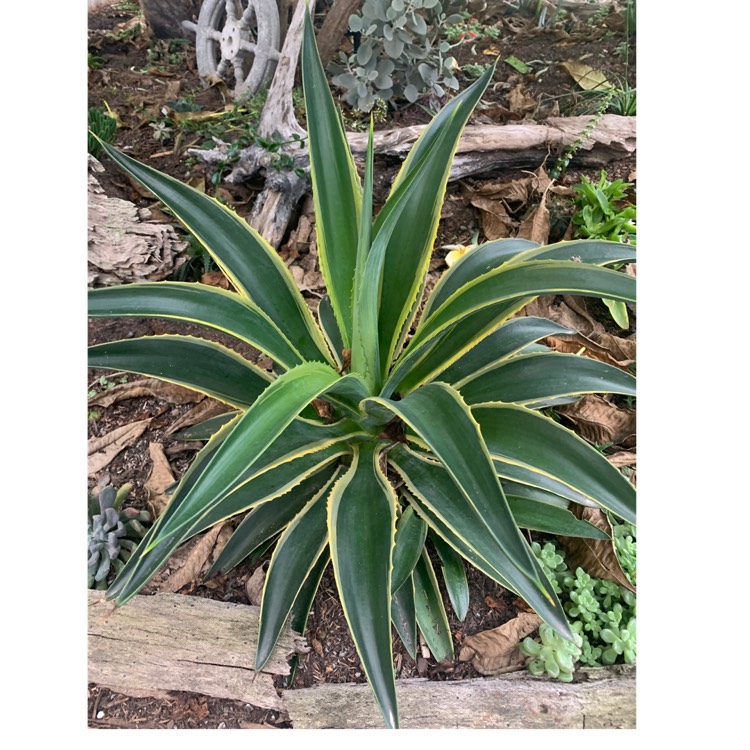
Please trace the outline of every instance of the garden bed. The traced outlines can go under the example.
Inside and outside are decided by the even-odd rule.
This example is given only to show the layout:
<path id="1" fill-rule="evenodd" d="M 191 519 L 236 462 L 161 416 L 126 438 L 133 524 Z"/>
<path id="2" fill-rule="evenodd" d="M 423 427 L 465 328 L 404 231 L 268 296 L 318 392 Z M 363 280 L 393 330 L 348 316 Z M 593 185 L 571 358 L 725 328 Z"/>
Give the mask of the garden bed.
<path id="1" fill-rule="evenodd" d="M 192 44 L 155 40 L 144 31 L 132 33 L 135 11 L 121 4 L 90 12 L 90 52 L 101 62 L 90 71 L 89 106 L 101 106 L 104 100 L 121 122 L 114 144 L 156 168 L 221 197 L 241 215 L 247 216 L 262 185 L 258 180 L 231 185 L 215 178 L 216 171 L 186 151 L 206 141 L 206 133 L 182 134 L 174 126 L 171 140 L 154 138 L 169 103 L 188 96 L 206 112 L 217 112 L 232 104 L 221 87 L 202 88 L 196 74 Z M 131 391 L 139 377 L 92 370 L 88 388 L 95 393 L 89 411 L 89 437 L 104 440 L 116 430 L 137 424 L 139 432 L 123 439 L 110 459 L 89 476 L 90 491 L 106 472 L 113 486 L 132 483 L 131 499 L 134 506 L 158 513 L 168 483 L 182 475 L 195 454 L 196 445 L 175 438 L 176 426 L 195 410 L 219 408 L 207 399 L 161 391 Z M 510 34 L 499 17 L 486 19 L 504 29 L 498 40 L 485 39 L 459 48 L 457 56 L 462 65 L 470 64 L 494 45 L 503 57 L 550 62 L 546 74 L 520 76 L 514 69 L 501 69 L 471 124 L 478 127 L 519 123 L 535 126 L 561 114 L 560 103 L 581 97 L 574 80 L 557 63 L 580 59 L 634 84 L 635 64 L 611 52 L 623 40 L 602 26 L 586 37 L 572 38 L 550 32 Z M 261 705 L 242 693 L 235 696 L 161 685 L 149 697 L 120 694 L 92 678 L 89 701 L 91 727 L 241 727 L 296 725 L 291 711 L 279 705 Z M 364 683 L 364 674 L 346 625 L 330 567 L 324 574 L 304 636 L 309 647 L 286 694 L 309 689 L 334 691 L 334 685 Z M 554 162 L 559 152 L 540 153 L 536 164 L 493 163 L 486 173 L 476 173 L 450 184 L 431 266 L 434 275 L 445 269 L 446 245 L 468 244 L 476 231 L 487 238 L 499 198 L 485 198 L 493 186 L 529 180 L 529 173 Z M 230 522 L 196 554 L 194 544 L 144 592 L 174 591 L 235 606 L 253 604 L 247 585 L 269 556 L 204 583 L 198 574 L 213 557 L 234 524 Z M 426 687 L 443 684 L 444 695 L 479 685 L 488 698 L 507 684 L 516 685 L 521 677 L 480 679 L 469 661 L 436 662 L 427 652 L 413 661 L 397 641 L 394 648 L 397 676 L 404 687 L 404 726 L 420 713 L 408 707 L 435 696 Z M 458 622 L 447 606 L 456 651 L 467 636 L 502 625 L 527 609 L 525 604 L 473 569 L 468 571 L 471 597 L 467 618 Z M 319 301 L 321 284 L 308 206 L 303 203 L 279 249 L 313 307 Z M 160 320 L 126 319 L 93 319 L 89 323 L 90 344 L 152 333 L 190 332 L 184 325 Z M 106 194 L 151 210 L 155 221 L 172 222 L 145 193 L 108 162 L 99 180 Z M 604 334 L 634 343 L 635 321 L 627 332 L 616 328 L 601 304 L 578 302 L 579 324 L 600 325 Z M 376 124 L 380 130 L 422 125 L 430 118 L 419 106 L 404 106 Z M 550 242 L 564 236 L 571 214 L 569 199 L 551 197 Z M 507 224 L 517 229 L 536 209 L 541 196 L 530 189 L 522 204 L 505 203 Z M 635 150 L 605 158 L 608 177 L 635 180 Z M 585 176 L 597 179 L 601 170 L 574 159 L 557 183 L 567 188 Z M 221 279 L 198 258 L 184 263 L 194 278 L 221 284 Z M 632 436 L 624 436 L 607 448 L 609 454 L 635 451 Z M 377 167 L 387 174 L 395 172 L 399 158 L 383 153 Z M 524 106 L 507 98 L 520 85 L 528 98 Z M 300 725 L 313 726 L 316 720 L 307 709 L 299 708 Z M 360 689 L 341 688 L 343 696 L 371 695 L 364 684 Z M 521 678 L 532 685 L 549 685 L 562 697 L 562 685 Z M 487 713 L 487 726 L 503 725 L 502 711 L 493 718 Z M 626 676 L 621 698 L 633 689 L 634 677 Z M 634 711 L 614 725 L 630 727 Z M 237 348 L 246 357 L 257 361 L 257 351 Z M 363 128 L 350 111 L 350 126 Z M 200 334 L 229 344 L 219 334 Z M 389 183 L 387 177 L 380 182 L 381 195 Z M 547 718 L 556 722 L 560 716 L 553 710 Z"/>

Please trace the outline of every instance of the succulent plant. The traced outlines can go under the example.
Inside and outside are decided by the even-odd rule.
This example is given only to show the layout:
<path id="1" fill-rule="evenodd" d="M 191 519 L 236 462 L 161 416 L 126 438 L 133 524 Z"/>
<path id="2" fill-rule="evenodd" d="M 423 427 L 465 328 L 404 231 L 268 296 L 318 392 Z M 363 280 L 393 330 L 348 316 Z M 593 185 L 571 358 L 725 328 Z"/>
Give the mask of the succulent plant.
<path id="1" fill-rule="evenodd" d="M 527 666 L 528 670 L 535 676 L 540 676 L 545 673 L 564 682 L 572 681 L 575 664 L 582 652 L 582 637 L 574 632 L 574 643 L 557 634 L 547 623 L 542 623 L 539 629 L 541 644 L 529 637 L 524 638 L 519 647 L 522 653 L 531 658 Z"/>
<path id="2" fill-rule="evenodd" d="M 630 664 L 634 662 L 636 657 L 636 619 L 634 616 L 628 623 L 626 627 L 615 629 L 606 628 L 601 630 L 600 637 L 609 647 L 603 650 L 601 658 L 604 664 L 613 664 L 617 661 L 617 657 L 622 655 L 625 663 Z"/>
<path id="3" fill-rule="evenodd" d="M 89 507 L 88 536 L 88 588 L 106 589 L 110 571 L 119 572 L 146 532 L 145 524 L 150 523 L 150 514 L 146 511 L 121 507 L 132 488 L 132 484 L 125 484 L 117 491 L 110 485 L 101 486 L 98 495 L 90 498 Z"/>
<path id="4" fill-rule="evenodd" d="M 369 112 L 378 100 L 393 102 L 404 99 L 412 103 L 425 94 L 430 94 L 439 99 L 445 96 L 447 90 L 457 91 L 460 85 L 455 73 L 458 67 L 454 57 L 448 53 L 453 45 L 441 38 L 444 25 L 462 20 L 456 11 L 466 3 L 459 0 L 365 0 L 361 10 L 349 18 L 349 31 L 361 35 L 357 50 L 349 56 L 341 52 L 339 61 L 331 64 L 329 70 L 333 75 L 332 81 L 344 91 L 343 98 L 349 105 L 363 112 Z"/>
<path id="5" fill-rule="evenodd" d="M 557 641 L 565 641 L 557 633 L 554 640 L 547 632 L 549 628 L 546 624 L 540 627 L 541 644 L 527 637 L 520 647 L 521 652 L 530 658 L 527 667 L 531 673 L 537 675 L 546 674 L 564 681 L 570 681 L 572 670 L 567 670 L 569 656 L 573 659 L 573 666 L 577 663 L 592 667 L 622 663 L 634 663 L 636 654 L 635 623 L 636 599 L 635 594 L 623 586 L 608 580 L 594 578 L 581 568 L 576 568 L 575 575 L 568 567 L 563 556 L 551 541 L 542 545 L 533 541 L 532 550 L 561 600 L 575 638 L 575 644 L 565 640 L 567 647 Z M 613 523 L 615 549 L 621 566 L 630 580 L 635 581 L 635 543 L 632 525 Z"/>

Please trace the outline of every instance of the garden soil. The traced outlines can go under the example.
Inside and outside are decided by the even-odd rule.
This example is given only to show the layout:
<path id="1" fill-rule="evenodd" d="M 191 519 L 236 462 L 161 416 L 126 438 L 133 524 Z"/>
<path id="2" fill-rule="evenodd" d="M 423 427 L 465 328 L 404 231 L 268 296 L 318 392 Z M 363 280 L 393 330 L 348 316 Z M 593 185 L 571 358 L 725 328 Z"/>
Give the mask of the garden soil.
<path id="1" fill-rule="evenodd" d="M 212 193 L 212 170 L 186 152 L 206 140 L 200 134 L 157 140 L 155 127 L 179 98 L 189 98 L 206 112 L 219 112 L 232 102 L 226 90 L 216 86 L 204 90 L 196 72 L 193 42 L 156 40 L 128 3 L 100 8 L 89 13 L 89 107 L 109 107 L 120 123 L 114 143 L 134 157 L 184 181 L 204 185 Z M 485 24 L 498 29 L 497 39 L 468 37 L 454 52 L 462 68 L 500 56 L 529 62 L 537 73 L 523 74 L 502 63 L 472 123 L 503 122 L 579 113 L 587 102 L 578 85 L 559 63 L 574 60 L 602 70 L 612 81 L 635 83 L 635 45 L 631 43 L 627 59 L 623 54 L 624 30 L 602 14 L 590 23 L 570 17 L 551 29 L 535 30 L 529 20 L 497 13 L 480 16 Z M 131 482 L 130 504 L 153 511 L 152 445 L 161 445 L 174 478 L 180 478 L 195 454 L 196 446 L 174 438 L 170 429 L 197 404 L 176 402 L 168 397 L 139 395 L 104 406 L 91 404 L 88 417 L 89 438 L 101 437 L 122 426 L 148 419 L 148 426 L 139 438 L 119 452 L 106 467 L 88 478 L 89 493 L 103 477 L 116 487 Z M 179 692 L 136 698 L 118 694 L 100 686 L 89 684 L 88 724 L 95 728 L 290 728 L 288 716 L 239 702 Z M 345 623 L 330 567 L 324 575 L 304 634 L 311 650 L 303 657 L 291 689 L 327 682 L 363 682 L 363 671 Z M 494 582 L 470 568 L 470 606 L 464 622 L 456 621 L 446 595 L 445 601 L 457 655 L 464 637 L 501 625 L 528 607 Z M 469 243 L 481 226 L 479 212 L 462 198 L 465 185 L 450 185 L 430 271 L 438 273 L 446 268 L 444 245 Z M 251 603 L 245 585 L 256 569 L 268 563 L 268 554 L 252 565 L 242 564 L 225 577 L 185 582 L 178 593 L 246 604 Z M 191 328 L 164 320 L 124 319 L 91 319 L 88 324 L 89 342 L 95 343 L 150 334 L 191 333 Z M 479 677 L 470 664 L 456 660 L 437 664 L 427 651 L 414 662 L 394 638 L 396 676 L 451 680 Z M 105 172 L 97 176 L 106 193 L 155 210 L 157 204 L 104 159 Z M 247 215 L 262 184 L 254 183 L 218 186 L 222 197 L 242 215 Z M 87 386 L 93 397 L 137 380 L 137 376 L 90 370 Z M 377 128 L 391 128 L 427 122 L 430 116 L 419 105 L 388 112 Z M 302 265 L 303 275 L 316 270 L 315 258 L 281 244 L 282 256 L 291 267 Z M 608 177 L 635 181 L 635 157 L 607 165 Z M 570 203 L 560 203 L 550 242 L 561 238 L 573 212 Z M 598 171 L 582 171 L 571 167 L 559 179 L 560 185 L 574 185 L 584 175 L 597 179 Z M 260 353 L 226 340 L 217 333 L 201 330 L 201 335 L 229 344 L 256 362 Z M 499 178 L 497 173 L 464 181 L 472 189 Z M 523 179 L 529 173 L 503 172 L 502 180 Z M 305 292 L 313 307 L 320 296 L 314 286 Z M 604 327 L 613 325 L 601 310 L 594 309 Z M 522 109 L 510 92 L 524 93 Z M 315 17 L 317 26 L 322 22 L 325 9 Z M 347 112 L 350 124 L 356 126 L 356 116 Z M 199 280 L 201 269 L 190 268 Z M 342 50 L 352 42 L 344 37 Z M 216 275 L 202 280 L 216 283 Z"/>

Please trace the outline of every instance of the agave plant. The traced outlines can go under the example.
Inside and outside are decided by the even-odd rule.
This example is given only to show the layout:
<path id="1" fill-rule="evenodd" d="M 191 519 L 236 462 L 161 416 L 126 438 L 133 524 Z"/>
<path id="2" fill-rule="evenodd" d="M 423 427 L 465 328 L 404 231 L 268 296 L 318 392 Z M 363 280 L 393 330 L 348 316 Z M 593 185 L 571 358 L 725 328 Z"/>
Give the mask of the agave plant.
<path id="1" fill-rule="evenodd" d="M 373 217 L 373 140 L 371 127 L 363 180 L 359 178 L 316 48 L 309 17 L 304 30 L 302 65 L 319 257 L 328 292 L 314 317 L 274 249 L 226 206 L 104 144 L 103 149 L 123 169 L 159 197 L 204 246 L 234 286 L 232 292 L 193 283 L 157 282 L 94 290 L 89 297 L 91 315 L 170 317 L 217 329 L 260 350 L 275 363 L 267 372 L 225 346 L 198 337 L 165 335 L 115 341 L 90 347 L 90 366 L 135 372 L 188 386 L 231 405 L 233 411 L 202 426 L 208 441 L 175 489 L 171 501 L 106 594 L 119 605 L 133 597 L 181 543 L 227 517 L 247 513 L 212 571 L 226 569 L 274 545 L 263 592 L 256 659 L 258 671 L 266 664 L 288 619 L 302 631 L 323 572 L 330 559 L 343 609 L 365 671 L 387 727 L 398 727 L 391 623 L 413 655 L 419 629 L 437 659 L 451 658 L 452 644 L 432 559 L 439 559 L 449 594 L 460 618 L 467 612 L 465 561 L 526 600 L 559 635 L 573 639 L 560 602 L 519 527 L 580 536 L 602 535 L 570 513 L 571 504 L 600 506 L 632 523 L 635 515 L 634 489 L 599 452 L 541 411 L 542 407 L 592 392 L 634 394 L 634 379 L 628 373 L 587 358 L 556 353 L 536 343 L 546 336 L 572 332 L 544 319 L 515 315 L 537 295 L 563 293 L 633 301 L 635 280 L 604 266 L 630 260 L 632 248 L 617 242 L 579 241 L 543 246 L 519 239 L 479 245 L 446 271 L 420 312 L 421 300 L 452 158 L 462 130 L 492 76 L 492 69 L 449 103 L 426 128 L 402 166 L 383 208 Z"/>

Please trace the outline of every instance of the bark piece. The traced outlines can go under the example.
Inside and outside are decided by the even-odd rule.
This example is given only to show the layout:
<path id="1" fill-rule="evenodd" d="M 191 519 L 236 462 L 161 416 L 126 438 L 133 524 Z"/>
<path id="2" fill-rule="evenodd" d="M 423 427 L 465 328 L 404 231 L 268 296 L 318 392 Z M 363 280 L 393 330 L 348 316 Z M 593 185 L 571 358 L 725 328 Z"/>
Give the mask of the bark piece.
<path id="1" fill-rule="evenodd" d="M 89 156 L 90 171 L 88 178 L 88 286 L 109 286 L 129 282 L 163 280 L 186 261 L 187 242 L 180 240 L 172 225 L 149 221 L 151 213 L 147 208 L 140 209 L 130 202 L 118 198 L 108 197 L 92 172 L 104 170 L 99 162 Z"/>
<path id="2" fill-rule="evenodd" d="M 401 727 L 406 728 L 433 729 L 444 728 L 490 729 L 575 728 L 635 728 L 636 703 L 635 696 L 635 667 L 626 665 L 619 667 L 581 670 L 576 673 L 581 682 L 567 684 L 519 672 L 492 678 L 442 682 L 417 679 L 397 681 Z M 316 687 L 285 691 L 284 698 L 294 729 L 339 728 L 382 728 L 382 719 L 369 686 L 365 684 L 321 684 Z"/>
<path id="3" fill-rule="evenodd" d="M 351 15 L 359 10 L 364 0 L 333 0 L 333 4 L 327 12 L 323 23 L 317 35 L 317 44 L 321 60 L 324 67 L 333 59 L 341 44 L 344 35 L 348 30 L 348 22 Z"/>
<path id="4" fill-rule="evenodd" d="M 172 594 L 135 597 L 126 605 L 113 611 L 113 604 L 104 600 L 104 592 L 88 591 L 88 653 L 89 681 L 122 693 L 177 690 L 242 701 L 264 708 L 283 711 L 286 707 L 274 688 L 271 675 L 289 675 L 288 656 L 306 651 L 304 639 L 287 628 L 283 631 L 273 655 L 262 672 L 256 673 L 253 668 L 260 608 Z"/>

